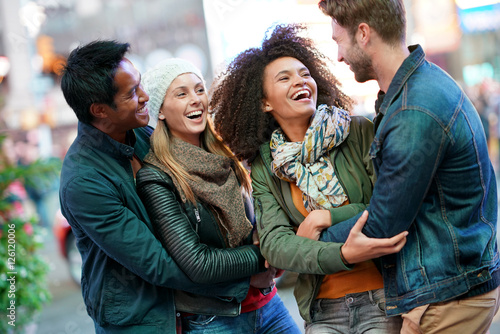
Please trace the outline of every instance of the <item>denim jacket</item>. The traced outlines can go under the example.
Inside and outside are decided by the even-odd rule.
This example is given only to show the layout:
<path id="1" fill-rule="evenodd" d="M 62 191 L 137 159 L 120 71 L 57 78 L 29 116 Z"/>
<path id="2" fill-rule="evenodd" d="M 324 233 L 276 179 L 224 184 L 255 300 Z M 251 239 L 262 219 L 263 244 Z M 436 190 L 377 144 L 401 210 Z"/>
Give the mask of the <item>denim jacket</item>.
<path id="1" fill-rule="evenodd" d="M 386 296 L 386 311 L 388 315 L 397 315 L 422 305 L 475 295 L 487 292 L 498 286 L 499 255 L 496 241 L 497 219 L 497 193 L 495 175 L 488 155 L 486 138 L 479 116 L 470 101 L 452 78 L 437 66 L 425 60 L 425 54 L 420 46 L 412 46 L 410 55 L 403 63 L 393 79 L 383 100 L 378 102 L 379 110 L 375 120 L 375 136 L 370 152 L 377 175 L 377 180 L 369 208 L 369 217 L 363 231 L 370 237 L 391 237 L 405 230 L 409 231 L 406 246 L 397 254 L 386 256 L 381 259 Z M 329 228 L 320 238 L 324 241 L 344 241 L 358 216 Z"/>

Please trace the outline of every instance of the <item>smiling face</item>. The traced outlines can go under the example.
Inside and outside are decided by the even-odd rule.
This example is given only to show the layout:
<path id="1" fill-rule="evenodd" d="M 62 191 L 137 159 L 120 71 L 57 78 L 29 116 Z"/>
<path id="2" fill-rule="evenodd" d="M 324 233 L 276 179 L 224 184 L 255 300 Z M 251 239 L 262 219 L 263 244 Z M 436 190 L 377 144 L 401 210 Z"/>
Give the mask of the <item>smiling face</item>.
<path id="1" fill-rule="evenodd" d="M 353 38 L 349 35 L 347 30 L 341 26 L 337 24 L 335 20 L 332 20 L 332 39 L 338 43 L 338 61 L 346 63 L 354 74 L 356 82 L 365 82 L 376 78 L 374 69 L 370 58 L 359 46 Z"/>
<path id="2" fill-rule="evenodd" d="M 200 134 L 205 130 L 207 119 L 208 97 L 202 80 L 196 75 L 192 73 L 184 73 L 173 80 L 166 93 L 160 112 L 160 117 L 164 116 L 167 125 L 172 135 L 193 145 L 200 146 Z"/>
<path id="3" fill-rule="evenodd" d="M 316 109 L 317 97 L 317 86 L 315 81 L 311 76 L 309 71 L 304 64 L 295 58 L 289 57 L 283 57 L 275 60 L 267 65 L 264 72 L 263 82 L 264 94 L 264 110 L 271 113 L 276 120 L 288 136 L 287 128 L 299 125 L 305 129 L 308 127 L 310 120 Z"/>
<path id="4" fill-rule="evenodd" d="M 147 126 L 149 119 L 149 115 L 146 106 L 149 97 L 140 84 L 141 76 L 139 72 L 129 60 L 123 59 L 120 63 L 116 71 L 114 78 L 114 84 L 117 89 L 117 92 L 114 97 L 114 106 L 103 105 L 103 112 L 106 124 L 106 133 L 116 140 L 123 141 L 126 132 L 132 129 Z"/>

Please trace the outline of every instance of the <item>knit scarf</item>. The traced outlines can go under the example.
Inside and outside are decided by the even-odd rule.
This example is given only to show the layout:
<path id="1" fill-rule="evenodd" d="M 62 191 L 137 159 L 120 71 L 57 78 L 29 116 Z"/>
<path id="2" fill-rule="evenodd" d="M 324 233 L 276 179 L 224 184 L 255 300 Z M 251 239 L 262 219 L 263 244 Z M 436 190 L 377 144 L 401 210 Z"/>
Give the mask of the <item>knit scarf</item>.
<path id="1" fill-rule="evenodd" d="M 347 111 L 332 106 L 320 105 L 313 116 L 309 127 L 302 142 L 287 142 L 282 130 L 278 129 L 273 132 L 270 144 L 271 151 L 273 159 L 272 166 L 273 173 L 279 178 L 296 184 L 302 192 L 304 205 L 309 212 L 318 209 L 328 209 L 336 207 L 345 202 L 347 197 L 335 173 L 334 167 L 328 156 L 328 152 L 333 148 L 341 144 L 348 136 L 350 129 L 350 117 Z"/>
<path id="2" fill-rule="evenodd" d="M 172 152 L 176 159 L 194 179 L 186 180 L 197 198 L 209 205 L 215 213 L 219 227 L 226 242 L 231 247 L 236 247 L 248 236 L 252 229 L 252 224 L 247 220 L 240 186 L 232 166 L 233 162 L 230 158 L 208 152 L 201 148 L 174 137 L 172 142 Z M 168 168 L 158 160 L 151 150 L 143 160 L 159 168 L 171 177 L 184 203 L 187 201 L 186 197 L 176 179 Z"/>

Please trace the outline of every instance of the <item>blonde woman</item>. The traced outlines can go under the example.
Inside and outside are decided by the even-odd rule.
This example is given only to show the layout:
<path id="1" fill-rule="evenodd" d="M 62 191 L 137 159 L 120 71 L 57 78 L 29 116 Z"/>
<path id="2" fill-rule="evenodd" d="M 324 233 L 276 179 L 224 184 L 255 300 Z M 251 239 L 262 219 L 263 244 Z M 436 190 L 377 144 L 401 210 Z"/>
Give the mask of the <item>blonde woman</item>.
<path id="1" fill-rule="evenodd" d="M 176 308 L 183 333 L 301 333 L 276 293 L 273 280 L 277 271 L 273 268 L 266 269 L 259 248 L 252 244 L 253 219 L 251 206 L 248 195 L 250 188 L 248 172 L 214 133 L 208 119 L 208 99 L 203 78 L 198 68 L 183 59 L 168 59 L 143 75 L 144 88 L 150 96 L 149 105 L 150 117 L 159 119 L 151 138 L 151 152 L 144 158 L 145 166 L 137 173 L 137 190 L 143 201 L 154 226 L 157 236 L 179 266 L 192 281 L 200 283 L 221 283 L 231 280 L 249 280 L 248 292 L 243 300 L 228 296 L 204 297 L 179 291 L 175 295 Z"/>

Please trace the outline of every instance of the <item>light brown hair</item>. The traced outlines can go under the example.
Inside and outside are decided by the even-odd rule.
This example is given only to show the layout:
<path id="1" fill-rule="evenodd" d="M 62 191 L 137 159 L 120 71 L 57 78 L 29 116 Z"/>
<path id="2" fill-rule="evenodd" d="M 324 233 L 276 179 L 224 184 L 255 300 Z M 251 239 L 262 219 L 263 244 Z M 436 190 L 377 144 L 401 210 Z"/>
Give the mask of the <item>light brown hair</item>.
<path id="1" fill-rule="evenodd" d="M 404 43 L 406 39 L 406 15 L 403 0 L 321 0 L 318 5 L 324 14 L 331 17 L 336 23 L 348 31 L 351 38 L 353 39 L 360 23 L 365 23 L 377 32 L 385 43 L 393 45 Z"/>

